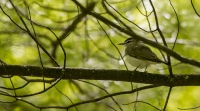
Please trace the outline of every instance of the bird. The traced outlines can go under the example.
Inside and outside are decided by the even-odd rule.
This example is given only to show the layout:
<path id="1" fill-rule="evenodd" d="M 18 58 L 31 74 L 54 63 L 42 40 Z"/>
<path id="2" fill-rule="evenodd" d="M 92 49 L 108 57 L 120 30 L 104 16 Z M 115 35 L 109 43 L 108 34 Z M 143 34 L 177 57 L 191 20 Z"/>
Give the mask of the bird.
<path id="1" fill-rule="evenodd" d="M 131 65 L 137 68 L 141 68 L 139 69 L 145 68 L 145 72 L 146 70 L 146 68 L 150 65 L 154 64 L 163 63 L 167 65 L 167 63 L 158 58 L 156 54 L 146 45 L 141 41 L 139 40 L 137 40 L 131 37 L 131 38 L 126 39 L 123 43 L 117 44 L 120 45 L 124 45 L 125 47 L 125 55 L 122 57 L 125 57 L 125 60 Z"/>

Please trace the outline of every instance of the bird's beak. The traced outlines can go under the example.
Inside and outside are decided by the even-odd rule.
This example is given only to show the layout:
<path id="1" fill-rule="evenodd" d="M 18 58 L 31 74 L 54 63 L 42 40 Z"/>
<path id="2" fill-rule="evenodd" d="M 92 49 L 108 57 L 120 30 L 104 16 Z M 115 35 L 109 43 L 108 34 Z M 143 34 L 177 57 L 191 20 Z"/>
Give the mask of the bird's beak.
<path id="1" fill-rule="evenodd" d="M 125 43 L 120 43 L 117 45 L 125 45 Z"/>

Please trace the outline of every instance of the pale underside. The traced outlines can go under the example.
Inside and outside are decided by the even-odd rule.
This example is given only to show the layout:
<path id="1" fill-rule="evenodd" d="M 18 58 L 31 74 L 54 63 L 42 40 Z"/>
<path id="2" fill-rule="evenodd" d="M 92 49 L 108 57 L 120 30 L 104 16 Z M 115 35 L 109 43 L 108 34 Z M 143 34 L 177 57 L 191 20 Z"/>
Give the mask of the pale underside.
<path id="1" fill-rule="evenodd" d="M 148 66 L 152 64 L 157 64 L 157 62 L 148 61 L 148 60 L 137 59 L 128 55 L 126 55 L 125 58 L 126 61 L 131 65 L 138 68 L 146 68 Z"/>

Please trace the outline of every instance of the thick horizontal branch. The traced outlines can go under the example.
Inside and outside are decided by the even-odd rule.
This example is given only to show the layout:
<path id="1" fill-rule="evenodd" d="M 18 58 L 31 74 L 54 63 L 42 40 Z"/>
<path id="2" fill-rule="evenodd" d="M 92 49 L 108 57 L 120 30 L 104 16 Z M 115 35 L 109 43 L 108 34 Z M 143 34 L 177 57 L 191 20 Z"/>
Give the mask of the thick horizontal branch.
<path id="1" fill-rule="evenodd" d="M 200 74 L 189 74 L 187 75 L 175 74 L 173 78 L 170 78 L 169 75 L 153 74 L 148 73 L 144 72 L 132 71 L 119 70 L 109 69 L 93 69 L 73 68 L 67 68 L 64 70 L 61 68 L 55 68 L 57 67 L 49 68 L 45 67 L 45 68 L 34 66 L 29 66 L 9 65 L 3 65 L 5 66 L 0 66 L 0 76 L 4 75 L 23 76 L 38 77 L 42 77 L 42 75 L 47 78 L 59 78 L 63 73 L 62 79 L 78 79 L 97 80 L 106 80 L 117 81 L 132 82 L 148 84 L 152 84 L 166 86 L 200 86 Z"/>

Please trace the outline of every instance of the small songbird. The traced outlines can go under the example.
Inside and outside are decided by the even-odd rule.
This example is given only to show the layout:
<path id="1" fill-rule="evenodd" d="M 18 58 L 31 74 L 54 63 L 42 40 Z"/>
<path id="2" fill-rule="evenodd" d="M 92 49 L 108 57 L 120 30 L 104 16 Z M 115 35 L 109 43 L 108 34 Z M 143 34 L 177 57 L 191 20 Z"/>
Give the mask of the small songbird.
<path id="1" fill-rule="evenodd" d="M 129 38 L 127 39 L 126 39 L 124 43 L 120 43 L 119 45 L 125 45 L 125 55 L 124 55 L 127 62 L 131 64 L 131 65 L 136 67 L 139 68 L 148 68 L 146 67 L 152 64 L 162 63 L 167 64 L 167 63 L 159 59 L 155 53 L 147 46 L 141 41 L 137 40 L 133 38 Z"/>

